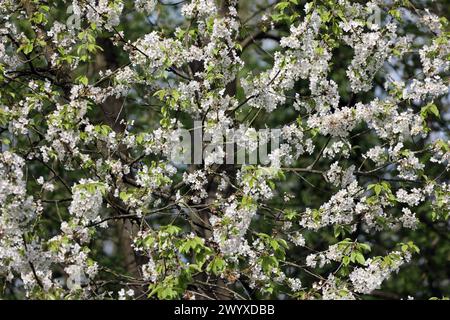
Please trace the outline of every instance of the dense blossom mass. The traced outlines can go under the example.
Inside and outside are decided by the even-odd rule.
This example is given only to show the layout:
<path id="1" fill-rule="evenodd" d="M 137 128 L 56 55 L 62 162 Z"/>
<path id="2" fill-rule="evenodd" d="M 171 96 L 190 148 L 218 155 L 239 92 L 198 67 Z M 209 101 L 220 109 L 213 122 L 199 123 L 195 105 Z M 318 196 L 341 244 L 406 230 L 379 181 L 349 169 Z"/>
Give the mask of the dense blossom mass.
<path id="1" fill-rule="evenodd" d="M 57 0 L 4 0 L 0 1 L 0 297 L 39 299 L 246 299 L 269 298 L 321 299 L 406 298 L 443 298 L 448 292 L 448 274 L 435 258 L 448 263 L 450 191 L 449 95 L 450 37 L 448 20 L 432 10 L 436 2 L 401 0 L 341 1 L 151 0 Z M 200 162 L 173 162 L 173 153 L 186 147 L 179 132 L 199 132 L 204 142 L 189 149 Z M 233 161 L 235 156 L 253 157 L 266 143 L 267 161 Z M 236 131 L 231 163 L 223 161 L 231 152 L 222 137 Z M 276 131 L 280 143 L 270 143 Z"/>

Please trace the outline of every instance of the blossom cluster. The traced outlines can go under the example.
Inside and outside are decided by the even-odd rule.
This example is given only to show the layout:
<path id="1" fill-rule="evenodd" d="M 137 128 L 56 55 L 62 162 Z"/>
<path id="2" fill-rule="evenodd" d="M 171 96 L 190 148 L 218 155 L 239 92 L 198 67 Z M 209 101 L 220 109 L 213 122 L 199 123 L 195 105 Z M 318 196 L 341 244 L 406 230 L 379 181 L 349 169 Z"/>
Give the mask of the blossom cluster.
<path id="1" fill-rule="evenodd" d="M 0 283 L 12 297 L 19 291 L 29 298 L 82 299 L 156 297 L 160 299 L 193 298 L 241 298 L 358 299 L 370 295 L 413 263 L 422 263 L 418 247 L 408 239 L 431 228 L 435 234 L 447 234 L 450 208 L 450 148 L 448 133 L 448 111 L 450 39 L 446 20 L 403 1 L 313 1 L 304 5 L 295 0 L 258 9 L 245 19 L 238 1 L 189 0 L 165 5 L 161 1 L 89 0 L 60 1 L 72 9 L 61 15 L 57 6 L 39 1 L 5 1 L 0 2 Z M 179 132 L 201 133 L 203 140 L 188 153 L 201 159 L 193 164 L 175 163 L 171 155 L 185 148 Z M 231 150 L 243 148 L 249 153 L 237 153 L 244 161 L 219 162 L 231 153 L 221 138 L 234 134 Z M 266 159 L 258 158 L 255 151 L 261 144 L 271 145 Z M 280 143 L 271 143 L 271 132 L 280 133 Z M 380 10 L 380 21 L 372 21 L 373 10 Z M 409 32 L 411 20 L 421 32 Z"/>

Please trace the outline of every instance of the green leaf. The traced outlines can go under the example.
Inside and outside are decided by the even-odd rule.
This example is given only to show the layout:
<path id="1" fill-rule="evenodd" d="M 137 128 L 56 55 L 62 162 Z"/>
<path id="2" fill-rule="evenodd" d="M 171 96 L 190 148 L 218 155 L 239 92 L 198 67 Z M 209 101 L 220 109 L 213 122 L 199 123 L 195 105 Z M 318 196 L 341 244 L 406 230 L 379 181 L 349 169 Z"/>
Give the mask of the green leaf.
<path id="1" fill-rule="evenodd" d="M 440 113 L 438 108 L 434 103 L 430 103 L 425 106 L 421 108 L 420 114 L 423 119 L 425 120 L 429 114 L 432 114 L 438 118 L 440 118 Z"/>
<path id="2" fill-rule="evenodd" d="M 79 76 L 76 80 L 77 82 L 86 86 L 87 86 L 89 82 L 87 77 L 84 74 L 83 76 Z"/>
<path id="3" fill-rule="evenodd" d="M 376 195 L 379 196 L 382 190 L 382 186 L 378 184 L 374 186 L 374 190 Z"/>
<path id="4" fill-rule="evenodd" d="M 218 256 L 215 256 L 213 260 L 209 263 L 206 269 L 208 272 L 212 272 L 213 274 L 218 275 L 222 273 L 225 269 L 226 265 L 226 263 L 224 259 Z"/>
<path id="5" fill-rule="evenodd" d="M 277 259 L 273 256 L 264 256 L 261 260 L 261 266 L 262 268 L 265 273 L 270 273 L 272 270 L 273 269 L 278 267 L 279 263 Z"/>
<path id="6" fill-rule="evenodd" d="M 163 101 L 166 94 L 166 90 L 165 89 L 161 89 L 157 91 L 153 94 L 153 96 L 157 96 L 159 99 L 159 100 Z"/>
<path id="7" fill-rule="evenodd" d="M 28 55 L 29 54 L 33 51 L 34 47 L 32 42 L 29 42 L 23 45 L 19 48 L 19 51 L 22 50 L 24 54 Z"/>
<path id="8" fill-rule="evenodd" d="M 289 7 L 290 3 L 286 1 L 282 2 L 281 2 L 276 5 L 275 8 L 279 10 L 280 11 L 282 11 L 288 7 Z"/>
<path id="9" fill-rule="evenodd" d="M 170 235 L 175 235 L 180 233 L 182 229 L 177 226 L 173 225 L 168 225 L 164 227 L 161 230 L 168 233 Z"/>
<path id="10" fill-rule="evenodd" d="M 355 255 L 355 257 L 356 261 L 362 265 L 366 264 L 365 263 L 365 259 L 362 253 L 358 252 Z"/>
<path id="11" fill-rule="evenodd" d="M 440 118 L 440 113 L 436 105 L 435 104 L 431 104 L 429 107 L 429 111 L 433 114 L 438 118 Z"/>
<path id="12" fill-rule="evenodd" d="M 350 260 L 349 256 L 344 256 L 342 260 L 343 264 L 345 265 L 349 265 L 350 261 Z"/>

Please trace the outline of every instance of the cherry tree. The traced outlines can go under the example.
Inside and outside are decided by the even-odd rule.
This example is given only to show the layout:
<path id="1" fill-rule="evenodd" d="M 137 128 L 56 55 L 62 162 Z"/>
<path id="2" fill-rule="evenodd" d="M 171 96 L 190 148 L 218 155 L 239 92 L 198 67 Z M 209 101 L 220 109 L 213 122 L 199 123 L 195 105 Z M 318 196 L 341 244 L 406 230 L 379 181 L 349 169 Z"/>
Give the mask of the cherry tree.
<path id="1" fill-rule="evenodd" d="M 369 1 L 180 0 L 72 0 L 3 0 L 0 4 L 0 266 L 1 297 L 39 299 L 301 299 L 428 298 L 450 294 L 445 266 L 450 247 L 448 240 L 450 196 L 449 103 L 450 33 L 447 19 L 438 15 L 446 1 L 375 0 Z"/>

